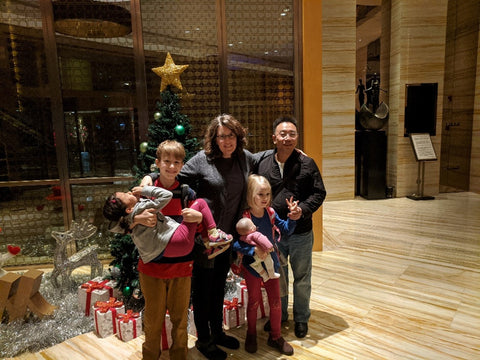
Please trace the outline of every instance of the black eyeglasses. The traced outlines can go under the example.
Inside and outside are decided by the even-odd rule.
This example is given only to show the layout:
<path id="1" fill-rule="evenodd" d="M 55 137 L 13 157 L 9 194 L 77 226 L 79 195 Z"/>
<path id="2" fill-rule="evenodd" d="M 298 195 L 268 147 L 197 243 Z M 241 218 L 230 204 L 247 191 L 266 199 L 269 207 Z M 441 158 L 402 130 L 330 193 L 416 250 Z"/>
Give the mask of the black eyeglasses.
<path id="1" fill-rule="evenodd" d="M 226 139 L 231 139 L 229 140 L 236 138 L 236 135 L 233 133 L 231 133 L 227 135 L 219 135 L 215 136 L 221 141 L 224 141 Z"/>

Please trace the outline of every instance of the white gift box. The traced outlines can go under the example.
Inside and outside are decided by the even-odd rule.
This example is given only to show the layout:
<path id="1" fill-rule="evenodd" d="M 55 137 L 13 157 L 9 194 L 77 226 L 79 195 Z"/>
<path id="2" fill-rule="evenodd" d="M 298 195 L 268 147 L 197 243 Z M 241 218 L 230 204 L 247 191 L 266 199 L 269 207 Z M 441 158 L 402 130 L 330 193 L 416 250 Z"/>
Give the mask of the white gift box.
<path id="1" fill-rule="evenodd" d="M 196 324 L 195 326 L 194 318 L 194 314 L 193 307 L 190 307 L 188 310 L 188 321 L 187 328 L 188 334 L 193 335 L 191 336 L 197 337 Z"/>
<path id="2" fill-rule="evenodd" d="M 117 314 L 117 336 L 123 341 L 129 341 L 136 338 L 142 334 L 142 321 L 140 313 L 136 313 L 129 309 L 125 314 Z"/>
<path id="3" fill-rule="evenodd" d="M 262 296 L 262 301 L 260 304 L 259 309 L 258 307 L 257 319 L 264 318 L 269 316 L 270 309 L 269 307 L 268 296 L 265 288 L 263 287 L 261 288 Z"/>
<path id="4" fill-rule="evenodd" d="M 170 315 L 167 313 L 165 316 L 165 320 L 163 325 L 162 334 L 162 340 L 161 342 L 162 350 L 168 350 L 170 347 L 172 343 L 172 338 L 171 333 L 172 327 L 172 323 L 170 319 Z"/>
<path id="5" fill-rule="evenodd" d="M 238 302 L 238 298 L 233 298 L 232 301 L 224 300 L 223 313 L 223 323 L 225 329 L 229 329 L 241 326 L 241 325 L 245 324 L 245 308 L 242 304 Z"/>
<path id="6" fill-rule="evenodd" d="M 125 307 L 122 301 L 118 301 L 114 298 L 110 298 L 110 300 L 106 302 L 100 301 L 95 303 L 93 314 L 94 312 L 94 318 L 95 330 L 98 335 L 103 338 L 115 334 L 117 331 L 117 314 L 125 314 Z"/>
<path id="7" fill-rule="evenodd" d="M 78 302 L 80 310 L 87 316 L 91 315 L 91 309 L 93 305 L 98 301 L 108 301 L 113 295 L 113 291 L 112 282 L 108 280 L 103 280 L 100 278 L 96 278 L 83 284 L 78 287 Z"/>

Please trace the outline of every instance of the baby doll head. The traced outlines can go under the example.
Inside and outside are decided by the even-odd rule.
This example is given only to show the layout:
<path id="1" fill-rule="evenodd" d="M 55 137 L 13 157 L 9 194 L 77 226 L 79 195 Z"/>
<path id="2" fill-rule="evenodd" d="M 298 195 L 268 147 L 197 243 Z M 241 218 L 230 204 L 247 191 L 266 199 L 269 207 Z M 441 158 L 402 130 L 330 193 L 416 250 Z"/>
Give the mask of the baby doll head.
<path id="1" fill-rule="evenodd" d="M 257 228 L 251 219 L 247 218 L 242 218 L 237 222 L 236 227 L 237 232 L 241 235 L 247 235 L 256 231 L 258 229 Z"/>

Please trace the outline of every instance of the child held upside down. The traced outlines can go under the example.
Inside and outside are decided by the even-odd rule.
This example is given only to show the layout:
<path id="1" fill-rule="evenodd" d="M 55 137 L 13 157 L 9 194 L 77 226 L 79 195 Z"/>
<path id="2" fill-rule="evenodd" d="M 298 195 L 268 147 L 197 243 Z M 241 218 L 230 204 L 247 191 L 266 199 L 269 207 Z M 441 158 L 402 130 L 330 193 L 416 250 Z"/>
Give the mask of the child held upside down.
<path id="1" fill-rule="evenodd" d="M 149 227 L 142 225 L 136 225 L 132 230 L 132 239 L 135 244 L 143 263 L 154 262 L 164 256 L 169 257 L 177 257 L 187 255 L 192 251 L 196 232 L 199 221 L 189 222 L 185 219 L 193 218 L 198 219 L 198 212 L 202 213 L 201 221 L 208 234 L 202 234 L 210 258 L 214 257 L 225 250 L 233 239 L 231 235 L 225 233 L 217 228 L 209 207 L 203 199 L 197 199 L 190 207 L 182 210 L 183 220 L 181 224 L 162 214 L 160 210 L 167 205 L 173 196 L 172 192 L 162 188 L 149 186 L 136 186 L 129 192 L 117 192 L 113 194 L 106 200 L 103 210 L 103 214 L 106 219 L 119 222 L 121 229 L 128 231 L 135 215 L 142 213 L 146 209 L 154 208 L 158 209 L 156 227 Z M 118 232 L 118 226 L 109 231 Z"/>
<path id="2" fill-rule="evenodd" d="M 274 251 L 273 245 L 267 237 L 257 230 L 256 226 L 250 218 L 241 218 L 236 225 L 236 229 L 240 236 L 238 239 L 256 247 L 254 257 L 255 261 L 249 265 L 262 277 L 264 283 L 270 279 L 280 278 L 280 273 L 275 272 L 273 259 L 270 253 Z"/>

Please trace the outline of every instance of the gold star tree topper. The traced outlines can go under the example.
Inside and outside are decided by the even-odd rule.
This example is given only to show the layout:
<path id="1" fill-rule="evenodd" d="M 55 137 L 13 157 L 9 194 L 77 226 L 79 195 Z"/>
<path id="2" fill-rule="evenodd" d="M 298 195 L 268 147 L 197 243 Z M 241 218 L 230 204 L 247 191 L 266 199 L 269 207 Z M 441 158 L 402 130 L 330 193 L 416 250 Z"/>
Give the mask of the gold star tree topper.
<path id="1" fill-rule="evenodd" d="M 169 85 L 176 86 L 179 90 L 183 90 L 182 85 L 180 79 L 180 74 L 190 65 L 175 65 L 171 56 L 168 51 L 164 65 L 160 67 L 153 68 L 152 71 L 163 79 L 161 79 L 160 93 Z"/>

